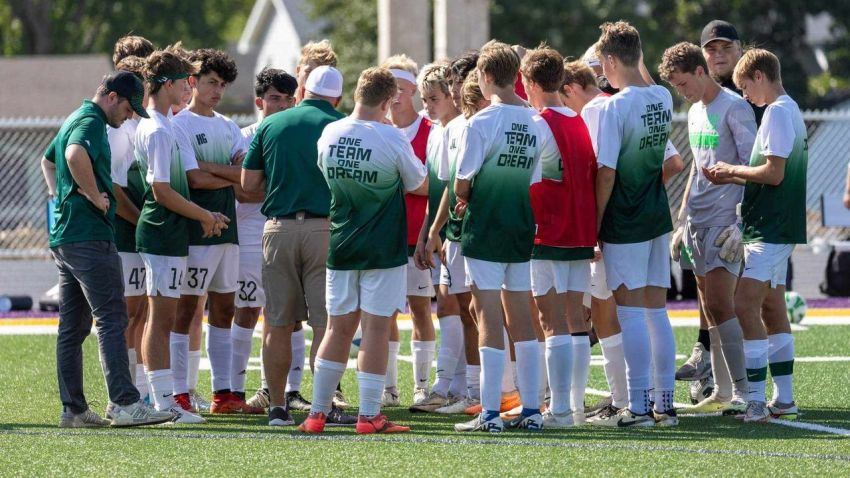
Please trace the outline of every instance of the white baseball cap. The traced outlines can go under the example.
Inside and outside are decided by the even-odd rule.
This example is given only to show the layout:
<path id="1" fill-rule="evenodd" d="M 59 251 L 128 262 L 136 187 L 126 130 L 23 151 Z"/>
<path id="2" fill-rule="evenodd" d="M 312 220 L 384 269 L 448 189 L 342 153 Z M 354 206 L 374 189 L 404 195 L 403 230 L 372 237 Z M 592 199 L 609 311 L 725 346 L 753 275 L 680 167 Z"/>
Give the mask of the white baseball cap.
<path id="1" fill-rule="evenodd" d="M 335 67 L 323 65 L 315 68 L 309 75 L 306 81 L 305 89 L 310 92 L 319 95 L 334 98 L 342 97 L 343 87 L 343 78 L 340 72 Z"/>

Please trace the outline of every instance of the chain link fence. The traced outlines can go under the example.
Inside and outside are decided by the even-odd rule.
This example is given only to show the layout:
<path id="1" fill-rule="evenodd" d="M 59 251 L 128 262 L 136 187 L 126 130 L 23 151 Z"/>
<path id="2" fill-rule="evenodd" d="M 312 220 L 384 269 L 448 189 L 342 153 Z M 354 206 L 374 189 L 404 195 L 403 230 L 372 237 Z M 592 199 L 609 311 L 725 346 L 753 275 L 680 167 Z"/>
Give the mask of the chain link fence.
<path id="1" fill-rule="evenodd" d="M 47 247 L 47 192 L 40 169 L 41 155 L 62 125 L 63 118 L 0 119 L 0 258 L 33 259 L 50 257 Z M 848 162 L 850 162 L 850 110 L 837 111 L 808 111 L 804 113 L 809 135 L 809 152 L 807 204 L 808 239 L 822 238 L 828 241 L 847 239 L 850 229 L 821 226 L 821 198 L 823 194 L 834 194 L 843 192 Z M 680 205 L 692 159 L 688 143 L 687 120 L 686 115 L 677 113 L 674 117 L 674 125 L 671 139 L 682 155 L 686 166 L 685 171 L 670 181 L 667 186 L 672 214 L 676 214 Z M 232 118 L 242 127 L 255 122 L 254 116 L 241 115 Z"/>

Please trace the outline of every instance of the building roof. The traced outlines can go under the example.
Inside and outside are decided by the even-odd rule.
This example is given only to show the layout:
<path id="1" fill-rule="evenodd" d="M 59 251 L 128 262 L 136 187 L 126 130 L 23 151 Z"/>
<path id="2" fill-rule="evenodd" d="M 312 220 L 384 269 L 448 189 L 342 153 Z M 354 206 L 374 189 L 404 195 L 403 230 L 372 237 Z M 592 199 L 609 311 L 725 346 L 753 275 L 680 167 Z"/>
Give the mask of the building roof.
<path id="1" fill-rule="evenodd" d="M 93 96 L 104 75 L 111 72 L 112 66 L 110 57 L 104 53 L 94 55 L 54 55 L 20 56 L 0 59 L 0 117 L 65 116 L 77 108 L 82 100 Z"/>

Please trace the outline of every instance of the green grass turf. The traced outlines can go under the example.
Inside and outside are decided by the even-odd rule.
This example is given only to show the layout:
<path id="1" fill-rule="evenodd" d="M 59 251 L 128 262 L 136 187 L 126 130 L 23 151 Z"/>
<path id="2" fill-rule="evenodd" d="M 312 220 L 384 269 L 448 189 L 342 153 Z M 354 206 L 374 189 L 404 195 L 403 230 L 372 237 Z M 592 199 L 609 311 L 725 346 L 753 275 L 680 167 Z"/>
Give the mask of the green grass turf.
<path id="1" fill-rule="evenodd" d="M 453 433 L 452 424 L 467 417 L 410 414 L 403 407 L 384 411 L 394 420 L 413 426 L 413 432 L 404 435 L 359 437 L 350 429 L 330 430 L 318 438 L 300 436 L 293 427 L 269 429 L 265 417 L 208 416 L 208 424 L 197 426 L 164 426 L 117 430 L 61 430 L 56 428 L 60 407 L 55 376 L 55 336 L 0 336 L 0 392 L 6 401 L 0 409 L 0 476 L 37 476 L 50 475 L 243 476 L 290 472 L 298 476 L 505 476 L 547 475 L 669 476 L 717 474 L 739 476 L 827 474 L 831 476 L 850 476 L 850 438 L 770 424 L 745 425 L 731 418 L 682 418 L 679 428 L 631 430 L 585 428 L 566 430 L 548 430 L 538 434 L 509 431 L 499 436 Z M 850 362 L 796 364 L 795 389 L 805 422 L 850 429 L 850 412 L 845 401 L 850 394 Z M 848 355 L 845 348 L 850 341 L 850 326 L 815 327 L 795 334 L 798 356 Z M 93 408 L 101 414 L 107 400 L 92 337 L 85 346 L 87 392 Z M 696 335 L 696 328 L 676 328 L 677 354 L 688 355 Z M 403 403 L 410 403 L 412 382 L 410 364 L 399 361 L 399 375 Z M 356 375 L 349 369 L 342 385 L 350 401 L 357 403 Z M 592 366 L 589 387 L 606 389 L 601 367 Z M 199 389 L 209 395 L 209 371 L 202 371 Z M 259 371 L 249 371 L 249 392 L 259 383 Z M 676 400 L 686 402 L 686 384 L 678 383 Z M 402 355 L 409 355 L 409 333 L 402 332 Z M 310 373 L 306 373 L 302 393 L 309 398 L 311 392 Z M 304 418 L 304 413 L 295 412 L 296 422 Z M 588 394 L 588 404 L 597 398 Z"/>

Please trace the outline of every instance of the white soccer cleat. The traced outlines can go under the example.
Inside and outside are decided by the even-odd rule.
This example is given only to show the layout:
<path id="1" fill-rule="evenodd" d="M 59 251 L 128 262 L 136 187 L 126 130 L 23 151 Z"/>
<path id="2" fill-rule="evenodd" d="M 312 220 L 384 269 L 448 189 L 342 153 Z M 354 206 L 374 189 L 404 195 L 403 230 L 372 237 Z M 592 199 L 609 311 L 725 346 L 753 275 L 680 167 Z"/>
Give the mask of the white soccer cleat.
<path id="1" fill-rule="evenodd" d="M 175 405 L 169 409 L 173 416 L 172 423 L 177 424 L 200 424 L 207 423 L 205 419 L 199 415 L 197 415 L 184 409 L 178 405 Z"/>
<path id="2" fill-rule="evenodd" d="M 653 417 L 655 421 L 656 426 L 663 427 L 671 427 L 679 425 L 679 420 L 675 409 L 672 409 L 665 412 L 661 413 L 653 411 Z"/>
<path id="3" fill-rule="evenodd" d="M 410 412 L 432 412 L 437 409 L 446 406 L 449 398 L 440 395 L 436 392 L 432 391 L 424 398 L 414 402 L 414 403 L 409 409 Z"/>
<path id="4" fill-rule="evenodd" d="M 469 421 L 455 424 L 454 427 L 455 431 L 460 432 L 470 432 L 479 431 L 493 433 L 501 433 L 504 429 L 504 424 L 500 416 L 498 415 L 489 420 L 483 420 L 484 411 Z"/>
<path id="5" fill-rule="evenodd" d="M 260 387 L 251 398 L 246 401 L 247 405 L 257 408 L 268 408 L 270 403 L 269 395 L 268 391 Z"/>
<path id="6" fill-rule="evenodd" d="M 461 400 L 437 409 L 433 412 L 440 414 L 460 414 L 465 413 L 466 409 L 480 404 L 480 401 L 470 398 L 466 398 Z"/>
<path id="7" fill-rule="evenodd" d="M 400 401 L 398 393 L 385 389 L 382 396 L 381 407 L 397 407 L 400 405 Z"/>
<path id="8" fill-rule="evenodd" d="M 158 424 L 167 422 L 172 420 L 174 416 L 170 410 L 158 411 L 153 407 L 140 401 L 126 406 L 121 406 L 110 404 L 108 411 L 112 421 L 111 425 L 115 427 L 127 427 Z"/>
<path id="9" fill-rule="evenodd" d="M 675 373 L 675 380 L 690 381 L 700 380 L 708 376 L 711 372 L 711 361 L 710 354 L 701 343 L 697 342 L 694 346 L 691 355 L 687 360 Z"/>
<path id="10" fill-rule="evenodd" d="M 570 428 L 575 426 L 573 414 L 569 412 L 562 414 L 554 414 L 551 410 L 547 410 L 542 414 L 543 420 L 543 428 L 548 429 L 557 429 Z"/>
<path id="11" fill-rule="evenodd" d="M 771 416 L 766 403 L 761 401 L 748 401 L 746 411 L 742 418 L 744 422 L 751 423 L 766 423 Z"/>
<path id="12" fill-rule="evenodd" d="M 515 418 L 504 425 L 506 428 L 521 429 L 532 431 L 542 431 L 544 424 L 544 419 L 541 413 L 535 413 L 526 417 L 521 415 Z"/>
<path id="13" fill-rule="evenodd" d="M 599 426 L 625 428 L 644 427 L 654 427 L 656 423 L 653 414 L 649 413 L 641 415 L 635 414 L 627 408 L 622 408 L 615 416 L 607 413 L 598 415 L 588 422 L 594 426 Z"/>
<path id="14" fill-rule="evenodd" d="M 788 420 L 796 420 L 799 412 L 795 402 L 787 403 L 782 403 L 774 400 L 768 403 L 768 411 L 773 418 Z"/>

